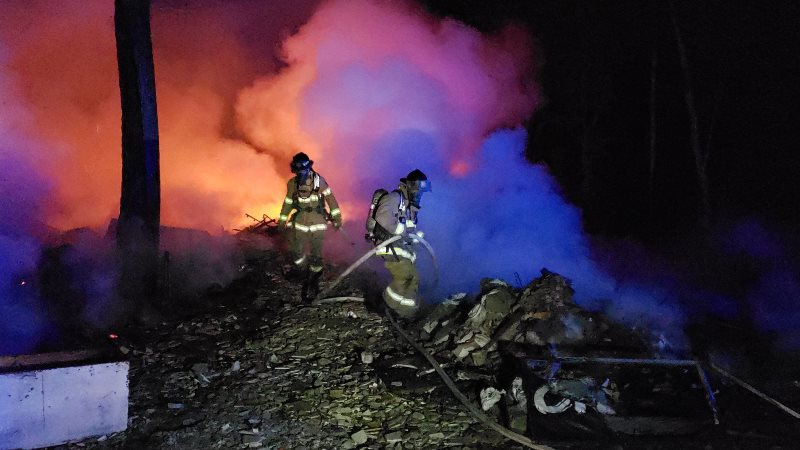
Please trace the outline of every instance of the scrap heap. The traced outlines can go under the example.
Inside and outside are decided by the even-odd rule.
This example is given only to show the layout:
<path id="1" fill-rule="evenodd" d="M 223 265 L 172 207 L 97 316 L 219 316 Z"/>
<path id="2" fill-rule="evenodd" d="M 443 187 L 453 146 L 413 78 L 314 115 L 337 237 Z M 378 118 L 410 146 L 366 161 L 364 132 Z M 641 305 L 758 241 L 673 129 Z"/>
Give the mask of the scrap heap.
<path id="1" fill-rule="evenodd" d="M 597 433 L 607 430 L 628 432 L 632 434 L 690 431 L 707 422 L 711 415 L 694 368 L 663 366 L 654 357 L 644 337 L 596 312 L 588 311 L 575 304 L 569 280 L 545 269 L 540 277 L 520 291 L 501 280 L 482 280 L 480 294 L 472 300 L 465 294 L 455 295 L 421 315 L 422 319 L 407 326 L 412 334 L 476 403 L 514 431 L 526 434 L 532 417 L 538 430 Z M 387 385 L 399 390 L 434 391 L 442 384 L 431 367 L 421 357 L 400 355 L 375 362 L 379 375 Z M 623 364 L 623 360 L 649 363 L 636 365 Z M 623 428 L 631 420 L 637 424 Z"/>

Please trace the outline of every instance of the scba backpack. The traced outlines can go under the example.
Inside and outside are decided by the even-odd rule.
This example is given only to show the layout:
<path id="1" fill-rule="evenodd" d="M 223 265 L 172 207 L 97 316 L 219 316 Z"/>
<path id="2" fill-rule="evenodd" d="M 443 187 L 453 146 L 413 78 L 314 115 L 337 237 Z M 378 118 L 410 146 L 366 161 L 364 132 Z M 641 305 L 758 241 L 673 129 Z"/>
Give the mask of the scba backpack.
<path id="1" fill-rule="evenodd" d="M 368 214 L 367 214 L 365 239 L 368 241 L 373 242 L 381 241 L 389 237 L 383 237 L 384 235 L 388 235 L 388 232 L 381 227 L 378 223 L 375 216 L 377 211 L 377 206 L 380 201 L 388 192 L 387 190 L 380 188 L 373 193 Z"/>
<path id="2" fill-rule="evenodd" d="M 370 205 L 370 209 L 367 215 L 365 239 L 376 244 L 393 236 L 390 232 L 381 226 L 377 221 L 376 216 L 378 204 L 385 195 L 390 193 L 384 189 L 378 189 L 373 193 Z M 406 208 L 406 202 L 404 197 L 399 190 L 393 190 L 400 195 L 400 202 L 398 206 L 398 210 L 401 221 L 405 221 L 404 216 Z"/>

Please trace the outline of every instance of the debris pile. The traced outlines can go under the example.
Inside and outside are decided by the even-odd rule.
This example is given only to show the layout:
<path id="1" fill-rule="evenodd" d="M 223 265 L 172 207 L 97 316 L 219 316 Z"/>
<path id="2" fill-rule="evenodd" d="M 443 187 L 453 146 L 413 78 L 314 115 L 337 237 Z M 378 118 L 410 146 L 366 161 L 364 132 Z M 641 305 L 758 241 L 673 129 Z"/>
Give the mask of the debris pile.
<path id="1" fill-rule="evenodd" d="M 523 290 L 514 289 L 502 280 L 482 280 L 479 296 L 472 300 L 464 294 L 453 296 L 424 314 L 411 328 L 429 353 L 461 383 L 465 394 L 516 433 L 529 432 L 528 418 L 568 413 L 558 418 L 554 431 L 560 431 L 567 416 L 591 416 L 590 421 L 603 422 L 577 428 L 599 432 L 609 427 L 607 417 L 615 416 L 620 408 L 624 413 L 640 415 L 641 411 L 621 405 L 621 398 L 637 397 L 643 403 L 651 403 L 649 412 L 658 409 L 658 403 L 671 403 L 669 415 L 680 416 L 683 408 L 704 413 L 686 420 L 696 428 L 711 416 L 692 360 L 678 371 L 652 367 L 645 364 L 658 366 L 660 361 L 653 358 L 643 337 L 595 312 L 584 310 L 573 302 L 573 292 L 569 280 L 543 269 L 542 275 Z M 407 357 L 378 361 L 379 373 L 388 386 L 407 390 L 433 390 L 442 385 L 424 359 Z M 592 363 L 615 356 L 614 364 L 591 367 L 571 362 Z M 643 364 L 633 368 L 624 366 L 622 359 Z M 579 355 L 586 360 L 574 361 L 570 355 Z M 535 428 L 543 429 L 538 421 Z"/>
<path id="2" fill-rule="evenodd" d="M 169 323 L 155 334 L 135 338 L 120 332 L 119 345 L 125 347 L 131 363 L 129 428 L 125 432 L 73 444 L 70 448 L 99 448 L 103 447 L 191 449 L 204 448 L 328 449 L 367 448 L 518 448 L 504 445 L 502 437 L 489 432 L 448 395 L 399 395 L 389 390 L 377 376 L 374 366 L 387 355 L 405 351 L 383 317 L 366 310 L 362 303 L 340 303 L 311 307 L 300 305 L 300 288 L 284 280 L 277 265 L 264 273 L 262 266 L 252 265 L 249 270 L 261 279 L 251 294 L 233 303 L 221 303 L 205 313 Z"/>
<path id="3" fill-rule="evenodd" d="M 246 267 L 249 284 L 219 295 L 206 311 L 171 319 L 160 330 L 136 336 L 135 330 L 121 331 L 117 343 L 131 359 L 129 428 L 124 432 L 71 444 L 69 448 L 132 448 L 195 449 L 199 448 L 338 449 L 524 448 L 488 428 L 452 397 L 429 364 L 399 337 L 386 318 L 367 310 L 362 302 L 339 302 L 308 306 L 300 303 L 300 287 L 283 279 L 279 258 L 269 252 Z M 665 402 L 678 412 L 697 411 L 710 417 L 694 367 L 663 370 L 657 366 L 604 364 L 587 367 L 569 362 L 577 355 L 587 359 L 614 356 L 652 357 L 642 339 L 634 333 L 574 304 L 568 279 L 546 272 L 524 289 L 516 289 L 499 280 L 483 280 L 479 296 L 456 295 L 422 313 L 420 320 L 403 325 L 430 352 L 474 405 L 516 432 L 540 438 L 545 431 L 566 431 L 572 439 L 576 430 L 595 430 L 600 426 L 633 434 L 645 429 L 658 431 L 641 411 L 663 411 Z M 684 422 L 660 421 L 661 429 L 678 429 Z M 685 440 L 684 448 L 700 448 Z"/>
<path id="4" fill-rule="evenodd" d="M 234 229 L 236 232 L 236 236 L 240 241 L 249 242 L 258 237 L 276 237 L 280 232 L 277 219 L 272 218 L 265 214 L 263 214 L 261 220 L 251 215 L 246 213 L 245 216 L 255 222 L 241 229 Z"/>

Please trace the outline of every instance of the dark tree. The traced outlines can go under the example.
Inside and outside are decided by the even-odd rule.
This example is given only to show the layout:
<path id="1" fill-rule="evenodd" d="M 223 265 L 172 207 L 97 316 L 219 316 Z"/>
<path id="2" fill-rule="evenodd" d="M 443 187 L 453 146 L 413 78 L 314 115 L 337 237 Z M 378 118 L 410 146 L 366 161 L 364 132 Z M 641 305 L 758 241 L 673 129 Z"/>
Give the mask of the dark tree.
<path id="1" fill-rule="evenodd" d="M 159 251 L 160 202 L 159 146 L 153 61 L 150 26 L 150 0 L 115 0 L 115 28 L 122 113 L 122 179 L 120 211 L 116 234 L 117 246 L 121 260 L 120 294 L 135 305 L 152 300 L 156 297 Z"/>
<path id="2" fill-rule="evenodd" d="M 690 142 L 693 156 L 698 187 L 698 196 L 700 224 L 703 230 L 708 231 L 710 227 L 711 215 L 711 209 L 709 197 L 708 152 L 700 143 L 700 133 L 699 120 L 691 80 L 687 52 L 678 23 L 674 2 L 669 2 L 671 20 L 675 35 L 684 87 L 684 96 L 689 120 Z"/>

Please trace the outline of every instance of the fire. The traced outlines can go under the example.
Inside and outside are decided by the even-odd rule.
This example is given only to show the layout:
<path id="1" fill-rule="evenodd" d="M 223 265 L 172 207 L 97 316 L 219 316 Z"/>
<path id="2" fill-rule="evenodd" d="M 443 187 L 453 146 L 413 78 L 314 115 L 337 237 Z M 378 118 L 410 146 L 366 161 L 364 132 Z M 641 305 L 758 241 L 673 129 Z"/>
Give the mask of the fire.
<path id="1" fill-rule="evenodd" d="M 440 167 L 439 159 L 457 161 L 439 176 L 464 176 L 487 131 L 519 122 L 536 104 L 535 86 L 528 92 L 519 92 L 519 78 L 528 76 L 528 44 L 511 31 L 490 39 L 456 21 L 433 19 L 410 2 L 331 1 L 323 3 L 282 0 L 259 5 L 185 5 L 168 9 L 153 2 L 152 27 L 160 142 L 162 224 L 217 232 L 249 225 L 244 214 L 277 216 L 291 175 L 286 164 L 295 152 L 306 151 L 334 190 L 346 220 L 355 220 L 369 193 L 381 184 L 391 186 L 412 168 Z M 3 2 L 0 13 L 0 62 L 11 78 L 0 87 L 13 102 L 14 117 L 35 143 L 24 149 L 55 188 L 44 221 L 57 229 L 104 225 L 118 214 L 121 165 L 120 106 L 113 19 L 113 2 L 97 0 L 52 3 L 51 1 Z"/>

